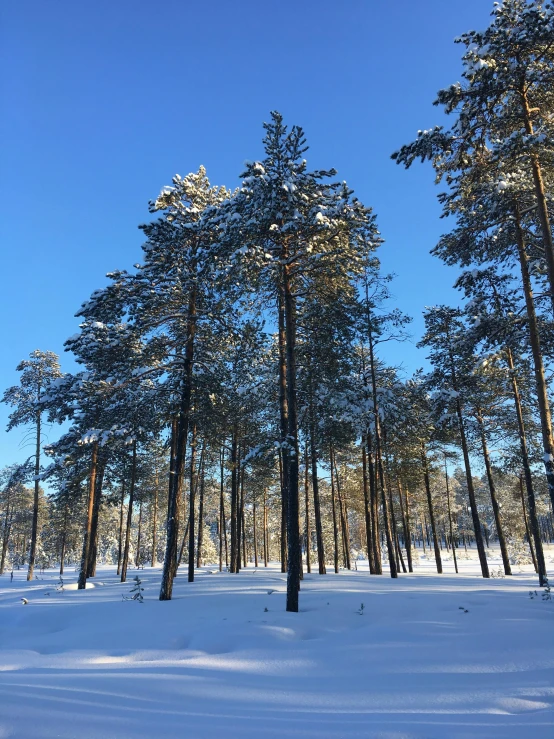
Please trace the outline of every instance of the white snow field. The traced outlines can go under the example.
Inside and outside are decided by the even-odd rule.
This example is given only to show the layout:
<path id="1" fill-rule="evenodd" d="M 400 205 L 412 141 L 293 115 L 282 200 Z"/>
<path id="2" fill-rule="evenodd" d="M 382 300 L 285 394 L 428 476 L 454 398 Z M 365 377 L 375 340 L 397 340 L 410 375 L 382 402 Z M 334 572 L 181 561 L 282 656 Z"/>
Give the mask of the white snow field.
<path id="1" fill-rule="evenodd" d="M 130 570 L 128 584 L 119 583 L 113 567 L 101 567 L 92 588 L 77 592 L 73 567 L 65 574 L 66 590 L 56 593 L 57 574 L 50 570 L 28 585 L 24 570 L 0 577 L 0 737 L 125 738 L 130 737 L 241 738 L 278 737 L 420 739 L 554 737 L 554 602 L 528 596 L 537 584 L 527 565 L 511 578 L 480 579 L 475 561 L 461 561 L 461 575 L 455 576 L 451 560 L 445 562 L 446 575 L 432 574 L 433 562 L 422 558 L 415 574 L 393 581 L 387 576 L 369 576 L 365 564 L 356 572 L 306 576 L 302 586 L 300 614 L 285 613 L 285 578 L 276 564 L 267 569 L 250 566 L 237 575 L 216 572 L 216 567 L 199 570 L 193 585 L 180 570 L 172 602 L 158 602 L 161 568 L 138 570 L 145 589 L 145 603 L 126 601 L 136 570 Z"/>

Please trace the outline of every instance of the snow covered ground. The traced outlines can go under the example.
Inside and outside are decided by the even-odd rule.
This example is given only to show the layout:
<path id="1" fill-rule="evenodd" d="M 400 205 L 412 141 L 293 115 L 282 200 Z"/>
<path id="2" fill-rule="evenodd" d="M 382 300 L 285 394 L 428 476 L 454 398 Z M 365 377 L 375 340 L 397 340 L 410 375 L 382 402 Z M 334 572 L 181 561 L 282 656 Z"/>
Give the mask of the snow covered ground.
<path id="1" fill-rule="evenodd" d="M 112 567 L 101 567 L 92 588 L 77 592 L 72 568 L 66 573 L 64 593 L 56 592 L 57 574 L 51 571 L 27 585 L 24 570 L 0 577 L 0 737 L 118 738 L 127 737 L 245 738 L 337 737 L 447 739 L 477 737 L 551 739 L 554 735 L 554 602 L 528 596 L 537 586 L 528 566 L 511 578 L 481 579 L 475 561 L 461 561 L 462 574 L 455 576 L 451 560 L 445 563 L 446 575 L 433 575 L 433 562 L 421 559 L 416 573 L 393 581 L 387 576 L 369 576 L 364 562 L 358 572 L 305 576 L 298 615 L 284 612 L 285 577 L 276 566 L 254 570 L 252 566 L 236 575 L 201 569 L 193 585 L 180 572 L 171 602 L 158 602 L 160 568 L 140 570 L 146 602 L 123 601 L 133 582 L 120 584 Z"/>

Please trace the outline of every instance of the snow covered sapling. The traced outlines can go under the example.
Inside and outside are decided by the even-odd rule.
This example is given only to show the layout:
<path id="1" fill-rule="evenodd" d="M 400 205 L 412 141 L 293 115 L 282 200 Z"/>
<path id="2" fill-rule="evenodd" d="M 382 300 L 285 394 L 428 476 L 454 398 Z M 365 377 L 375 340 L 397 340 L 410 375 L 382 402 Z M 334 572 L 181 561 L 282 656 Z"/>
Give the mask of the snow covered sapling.
<path id="1" fill-rule="evenodd" d="M 551 587 L 548 580 L 545 578 L 543 588 L 541 594 L 541 599 L 544 601 L 551 601 L 552 599 Z M 534 599 L 539 597 L 539 594 L 537 590 L 529 591 L 529 595 L 530 599 Z"/>
<path id="2" fill-rule="evenodd" d="M 133 578 L 134 584 L 131 590 L 131 596 L 122 596 L 124 600 L 134 600 L 142 603 L 144 599 L 142 593 L 144 592 L 144 588 L 142 587 L 142 583 L 138 575 Z"/>

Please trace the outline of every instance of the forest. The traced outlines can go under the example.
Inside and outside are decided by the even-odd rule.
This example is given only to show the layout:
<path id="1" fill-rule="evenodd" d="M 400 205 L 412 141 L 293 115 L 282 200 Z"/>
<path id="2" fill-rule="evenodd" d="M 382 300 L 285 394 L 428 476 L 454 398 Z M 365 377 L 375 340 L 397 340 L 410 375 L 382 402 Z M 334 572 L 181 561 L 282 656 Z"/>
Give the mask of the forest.
<path id="1" fill-rule="evenodd" d="M 554 172 L 554 8 L 548 3 L 508 0 L 495 6 L 488 29 L 459 36 L 463 68 L 461 81 L 439 91 L 435 102 L 449 117 L 450 125 L 419 131 L 415 140 L 389 154 L 403 169 L 430 161 L 436 177 L 445 233 L 431 250 L 438 260 L 458 268 L 456 305 L 433 305 L 433 285 L 426 285 L 425 333 L 419 339 L 423 368 L 411 375 L 385 359 L 385 345 L 411 339 L 410 318 L 395 307 L 394 276 L 381 269 L 379 254 L 388 247 L 375 214 L 334 171 L 309 169 L 305 131 L 274 110 L 263 125 L 263 159 L 245 162 L 238 190 L 211 183 L 205 168 L 172 179 L 148 205 L 150 220 L 140 225 L 144 238 L 140 262 L 117 271 L 78 308 L 79 331 L 64 344 L 80 368 L 66 373 L 54 352 L 35 349 L 18 366 L 20 383 L 5 390 L 2 400 L 10 407 L 9 431 L 25 434 L 34 447 L 29 459 L 3 468 L 0 479 L 0 574 L 3 580 L 23 569 L 29 582 L 46 569 L 76 568 L 79 590 L 96 578 L 98 565 L 113 565 L 122 583 L 160 564 L 159 601 L 171 600 L 176 580 L 192 583 L 203 564 L 233 574 L 277 562 L 286 579 L 285 611 L 301 611 L 304 575 L 332 576 L 366 561 L 370 575 L 401 579 L 426 558 L 440 576 L 475 552 L 482 578 L 506 577 L 531 563 L 538 586 L 549 596 L 549 547 L 554 541 L 554 447 L 551 398 L 554 361 L 554 250 L 552 224 Z M 500 550 L 501 567 L 491 565 L 491 548 Z"/>

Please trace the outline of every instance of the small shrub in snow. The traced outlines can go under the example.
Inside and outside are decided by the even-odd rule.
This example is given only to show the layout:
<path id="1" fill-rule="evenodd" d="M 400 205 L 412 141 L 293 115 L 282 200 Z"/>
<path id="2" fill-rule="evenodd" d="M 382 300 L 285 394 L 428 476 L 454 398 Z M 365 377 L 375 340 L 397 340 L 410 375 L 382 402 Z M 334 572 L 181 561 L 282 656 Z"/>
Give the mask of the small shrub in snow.
<path id="1" fill-rule="evenodd" d="M 545 579 L 545 584 L 540 594 L 541 599 L 544 601 L 551 601 L 552 599 L 551 587 L 549 581 Z M 529 595 L 530 599 L 535 599 L 539 597 L 539 594 L 537 590 L 529 591 Z"/>
<path id="2" fill-rule="evenodd" d="M 143 597 L 142 593 L 144 590 L 140 579 L 138 575 L 133 578 L 134 584 L 131 590 L 131 596 L 122 596 L 124 600 L 134 600 L 143 603 Z"/>

